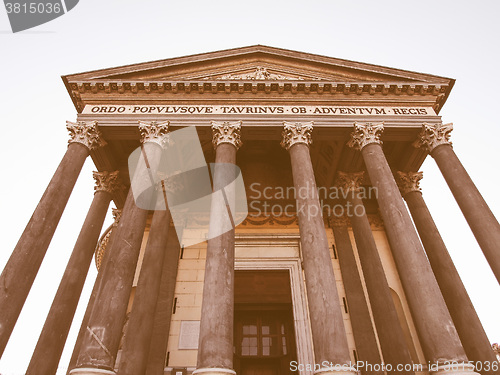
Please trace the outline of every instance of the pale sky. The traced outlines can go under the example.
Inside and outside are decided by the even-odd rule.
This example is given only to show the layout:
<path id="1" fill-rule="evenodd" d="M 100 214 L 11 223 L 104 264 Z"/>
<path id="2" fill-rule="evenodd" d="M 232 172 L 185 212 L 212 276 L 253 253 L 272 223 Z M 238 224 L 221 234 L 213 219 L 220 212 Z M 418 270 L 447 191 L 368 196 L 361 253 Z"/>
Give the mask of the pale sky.
<path id="1" fill-rule="evenodd" d="M 249 45 L 259 44 L 455 78 L 457 82 L 441 113 L 444 123 L 453 122 L 455 127 L 451 138 L 456 152 L 495 215 L 500 218 L 500 198 L 498 194 L 498 144 L 500 129 L 498 117 L 500 77 L 498 73 L 500 26 L 498 22 L 500 2 L 496 1 L 335 1 L 180 1 L 82 0 L 70 13 L 47 24 L 16 34 L 11 33 L 6 12 L 0 8 L 0 35 L 2 78 L 0 122 L 2 129 L 3 147 L 0 152 L 3 182 L 0 187 L 0 232 L 3 244 L 0 254 L 0 267 L 3 268 L 64 153 L 68 137 L 64 122 L 76 120 L 76 111 L 62 82 L 61 75 Z M 92 162 L 89 158 L 82 171 L 0 364 L 1 375 L 17 375 L 25 372 L 65 267 L 93 196 Z M 424 164 L 423 194 L 492 343 L 500 341 L 500 288 L 434 161 L 430 156 Z M 96 273 L 93 263 L 60 365 L 60 374 L 64 373 Z M 109 214 L 105 227 L 112 222 Z"/>

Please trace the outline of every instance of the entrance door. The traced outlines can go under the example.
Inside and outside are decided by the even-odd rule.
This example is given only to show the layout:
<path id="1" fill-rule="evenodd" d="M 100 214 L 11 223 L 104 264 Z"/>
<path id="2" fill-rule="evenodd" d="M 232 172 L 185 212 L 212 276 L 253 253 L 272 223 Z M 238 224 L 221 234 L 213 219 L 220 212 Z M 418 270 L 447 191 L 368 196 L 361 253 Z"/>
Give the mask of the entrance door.
<path id="1" fill-rule="evenodd" d="M 234 341 L 235 345 L 234 366 L 237 373 L 243 375 L 280 375 L 289 373 L 290 362 L 296 360 L 296 348 L 294 330 L 289 277 L 288 271 L 236 271 L 235 276 L 235 308 Z"/>

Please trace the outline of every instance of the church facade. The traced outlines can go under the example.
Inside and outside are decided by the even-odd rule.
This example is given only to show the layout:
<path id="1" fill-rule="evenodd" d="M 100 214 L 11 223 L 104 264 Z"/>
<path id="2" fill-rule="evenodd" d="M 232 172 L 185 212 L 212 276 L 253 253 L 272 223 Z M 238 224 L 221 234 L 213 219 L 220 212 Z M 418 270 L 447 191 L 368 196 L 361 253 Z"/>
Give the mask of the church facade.
<path id="1" fill-rule="evenodd" d="M 67 372 L 74 375 L 107 374 L 153 375 L 174 374 L 382 374 L 386 373 L 499 374 L 498 345 L 491 346 L 429 211 L 418 183 L 423 176 L 419 169 L 427 156 L 434 158 L 493 271 L 500 281 L 500 226 L 450 146 L 451 124 L 444 124 L 439 114 L 454 84 L 454 79 L 268 47 L 254 46 L 63 76 L 64 82 L 78 113 L 76 122 L 67 122 L 70 138 L 68 149 L 2 274 L 0 297 L 0 347 L 3 352 L 84 161 L 90 155 L 96 167 L 94 197 L 26 374 L 55 374 L 88 270 L 93 258 L 99 271 Z M 115 204 L 115 223 L 105 230 L 102 226 L 111 202 Z"/>

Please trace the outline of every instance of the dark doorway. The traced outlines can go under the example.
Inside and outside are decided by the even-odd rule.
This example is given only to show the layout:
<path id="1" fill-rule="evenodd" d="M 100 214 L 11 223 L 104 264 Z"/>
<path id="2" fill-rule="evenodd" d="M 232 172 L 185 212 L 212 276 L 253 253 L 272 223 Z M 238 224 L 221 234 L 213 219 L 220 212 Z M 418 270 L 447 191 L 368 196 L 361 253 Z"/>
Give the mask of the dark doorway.
<path id="1" fill-rule="evenodd" d="M 289 271 L 235 271 L 235 308 L 234 341 L 235 345 L 234 366 L 238 375 L 281 375 L 290 373 L 290 362 L 296 360 L 296 348 L 293 318 Z"/>

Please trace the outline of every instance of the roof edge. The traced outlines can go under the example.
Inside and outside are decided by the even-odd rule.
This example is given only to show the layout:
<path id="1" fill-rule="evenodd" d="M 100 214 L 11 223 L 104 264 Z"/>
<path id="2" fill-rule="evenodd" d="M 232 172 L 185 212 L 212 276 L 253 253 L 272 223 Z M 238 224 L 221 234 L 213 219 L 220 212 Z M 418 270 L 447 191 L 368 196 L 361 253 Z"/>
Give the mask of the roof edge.
<path id="1" fill-rule="evenodd" d="M 330 57 L 321 55 L 262 45 L 248 46 L 195 54 L 165 59 L 156 60 L 149 62 L 129 64 L 111 68 L 100 69 L 79 73 L 64 75 L 68 80 L 93 79 L 103 78 L 107 75 L 114 75 L 133 72 L 137 72 L 142 70 L 166 68 L 166 67 L 190 63 L 194 61 L 212 60 L 256 53 L 266 53 L 272 55 L 313 62 L 339 66 L 344 68 L 357 69 L 365 71 L 386 74 L 394 74 L 398 73 L 403 77 L 415 80 L 425 77 L 440 80 L 444 82 L 448 82 L 452 80 L 451 78 L 389 67 L 344 59 Z"/>

